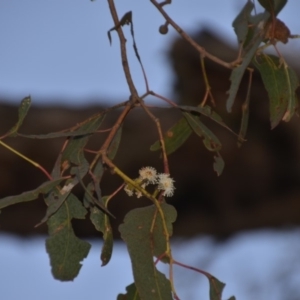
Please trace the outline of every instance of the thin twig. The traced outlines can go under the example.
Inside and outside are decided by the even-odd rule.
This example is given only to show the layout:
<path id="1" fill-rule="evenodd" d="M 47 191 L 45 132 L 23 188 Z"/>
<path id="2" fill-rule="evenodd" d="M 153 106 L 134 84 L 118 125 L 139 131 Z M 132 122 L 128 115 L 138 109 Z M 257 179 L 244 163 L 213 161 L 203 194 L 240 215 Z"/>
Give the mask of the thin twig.
<path id="1" fill-rule="evenodd" d="M 126 44 L 126 39 L 123 32 L 122 26 L 118 26 L 119 22 L 119 20 L 115 5 L 113 0 L 108 0 L 108 3 L 111 15 L 113 20 L 119 37 L 120 43 L 121 55 L 123 70 L 125 74 L 126 79 L 131 95 L 133 98 L 136 102 L 138 98 L 138 94 L 134 83 L 131 74 L 127 57 Z"/>
<path id="2" fill-rule="evenodd" d="M 226 68 L 232 69 L 233 68 L 238 64 L 239 60 L 235 60 L 235 61 L 229 63 L 222 60 L 206 51 L 206 50 L 195 42 L 178 24 L 174 22 L 172 18 L 168 15 L 160 4 L 155 0 L 150 0 L 150 1 L 158 10 L 163 16 L 166 20 L 183 38 L 200 53 L 204 56 L 222 66 Z"/>

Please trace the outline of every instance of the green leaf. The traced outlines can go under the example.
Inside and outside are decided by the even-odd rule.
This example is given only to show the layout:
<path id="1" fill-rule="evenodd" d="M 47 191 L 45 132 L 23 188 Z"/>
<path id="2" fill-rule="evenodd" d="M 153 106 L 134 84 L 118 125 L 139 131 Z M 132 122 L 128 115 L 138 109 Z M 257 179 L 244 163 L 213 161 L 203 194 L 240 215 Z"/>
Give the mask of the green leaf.
<path id="1" fill-rule="evenodd" d="M 299 85 L 299 82 L 296 73 L 291 69 L 277 57 L 272 55 L 266 55 L 264 54 L 254 59 L 254 63 L 261 75 L 263 80 L 264 85 L 268 93 L 270 101 L 270 113 L 271 129 L 275 128 L 281 120 L 288 121 L 290 120 L 294 113 L 296 108 L 296 95 L 295 91 Z"/>
<path id="2" fill-rule="evenodd" d="M 162 273 L 157 270 L 153 261 L 154 256 L 161 258 L 166 254 L 168 237 L 172 234 L 172 224 L 176 218 L 176 211 L 173 206 L 166 203 L 161 203 L 161 207 L 165 224 L 166 224 L 167 232 L 164 231 L 163 220 L 155 206 L 151 206 L 135 209 L 131 211 L 125 216 L 124 223 L 119 226 L 119 230 L 123 239 L 127 245 L 132 264 L 134 278 L 138 293 L 143 300 L 165 300 L 172 299 L 171 287 L 168 279 Z"/>
<path id="3" fill-rule="evenodd" d="M 119 294 L 117 298 L 117 300 L 141 300 L 141 299 L 138 294 L 137 291 L 136 287 L 134 283 L 133 283 L 126 287 L 127 294 Z"/>
<path id="4" fill-rule="evenodd" d="M 114 159 L 119 147 L 122 135 L 122 126 L 120 126 L 117 131 L 108 149 L 107 153 L 108 157 L 112 160 Z"/>
<path id="5" fill-rule="evenodd" d="M 19 195 L 6 197 L 1 199 L 0 200 L 0 209 L 18 203 L 31 201 L 37 199 L 40 194 L 47 194 L 64 180 L 66 180 L 64 178 L 60 178 L 52 181 L 48 181 L 44 183 L 37 188 L 33 190 L 25 192 Z"/>
<path id="6" fill-rule="evenodd" d="M 54 189 L 47 194 L 44 198 L 45 202 L 46 203 L 48 207 L 46 211 L 46 213 L 42 220 L 37 224 L 34 226 L 37 227 L 46 222 L 53 214 L 57 212 L 62 205 L 70 194 L 71 190 L 69 190 L 63 193 L 61 192 L 62 190 L 60 186 L 59 189 Z M 68 188 L 69 187 L 71 187 L 67 184 L 63 185 Z"/>
<path id="7" fill-rule="evenodd" d="M 205 116 L 209 118 L 221 126 L 225 128 L 231 132 L 236 135 L 223 121 L 220 115 L 218 115 L 215 111 L 214 112 L 210 106 L 207 105 L 203 107 L 199 106 L 195 107 L 196 106 L 178 106 L 179 109 L 189 112 L 195 112 Z"/>
<path id="8" fill-rule="evenodd" d="M 95 166 L 93 172 L 93 181 L 88 184 L 87 188 L 84 187 L 85 191 L 84 200 L 86 207 L 91 207 L 95 204 L 103 210 L 112 216 L 108 210 L 107 210 L 104 202 L 102 199 L 101 194 L 100 183 L 102 176 L 104 172 L 103 165 L 100 159 L 98 161 Z M 96 198 L 92 195 L 96 194 Z"/>
<path id="9" fill-rule="evenodd" d="M 77 238 L 74 233 L 71 222 L 72 218 L 84 219 L 87 211 L 82 205 L 80 201 L 72 194 L 71 194 L 64 203 L 56 213 L 50 217 L 47 223 L 48 225 L 50 237 L 46 241 L 46 249 L 49 255 L 52 271 L 54 278 L 63 281 L 69 281 L 74 279 L 78 274 L 82 265 L 80 262 L 87 256 L 91 246 L 90 244 Z"/>
<path id="10" fill-rule="evenodd" d="M 16 136 L 17 132 L 22 124 L 29 110 L 31 103 L 31 97 L 29 96 L 27 97 L 25 97 L 21 102 L 18 112 L 18 122 L 4 135 L 7 136 Z"/>
<path id="11" fill-rule="evenodd" d="M 275 15 L 279 15 L 278 14 L 283 8 L 286 5 L 287 1 L 288 0 L 258 0 L 258 1 L 264 9 L 265 8 L 268 12 L 273 13 L 273 11 Z"/>
<path id="12" fill-rule="evenodd" d="M 58 132 L 54 132 L 46 134 L 30 134 L 32 135 L 18 133 L 18 136 L 20 136 L 33 139 L 48 139 L 66 137 L 77 137 L 81 136 L 84 137 L 88 137 L 93 134 L 97 131 L 97 124 L 99 124 L 98 128 L 99 127 L 105 116 L 105 114 L 101 112 L 93 116 L 79 124 L 69 129 L 60 131 Z M 88 126 L 92 125 L 90 124 L 94 124 L 96 126 L 91 126 L 90 131 L 88 127 Z"/>
<path id="13" fill-rule="evenodd" d="M 242 57 L 242 63 L 238 66 L 232 70 L 230 78 L 231 83 L 230 88 L 228 92 L 229 96 L 226 102 L 226 107 L 228 112 L 231 112 L 240 84 L 244 74 L 257 50 L 264 38 L 264 35 L 262 31 L 259 26 L 256 26 L 254 30 L 251 31 L 251 38 L 246 41 L 247 45 L 244 49 Z M 259 14 L 258 18 L 255 18 L 256 22 L 267 21 L 271 15 L 267 12 L 263 13 L 264 14 Z"/>
<path id="14" fill-rule="evenodd" d="M 79 131 L 71 131 L 67 130 L 69 131 L 51 132 L 53 133 L 43 134 L 24 134 L 18 133 L 18 137 L 19 136 L 32 139 L 48 139 L 66 137 L 87 136 L 94 134 L 96 131 L 93 130 L 89 132 L 85 131 L 77 130 Z"/>
<path id="15" fill-rule="evenodd" d="M 223 290 L 225 286 L 225 284 L 221 282 L 216 278 L 214 276 L 210 276 L 209 278 L 208 276 L 210 289 L 209 295 L 210 293 L 210 300 L 221 300 Z"/>
<path id="16" fill-rule="evenodd" d="M 107 265 L 111 258 L 113 249 L 113 236 L 109 218 L 108 215 L 96 207 L 92 207 L 90 210 L 90 218 L 96 229 L 97 230 L 103 233 L 103 238 L 104 242 L 102 248 L 101 255 L 100 257 L 102 262 L 102 266 L 103 266 Z M 108 197 L 103 197 L 102 199 L 107 207 Z"/>
<path id="17" fill-rule="evenodd" d="M 83 154 L 82 156 L 83 150 L 88 141 L 90 137 L 88 134 L 88 136 L 84 133 L 89 133 L 97 130 L 104 120 L 105 114 L 98 114 L 94 116 L 83 122 L 78 130 L 84 135 L 81 136 L 71 137 L 69 142 L 65 149 L 64 150 L 62 156 L 62 162 L 68 161 L 75 164 L 79 164 L 82 162 Z"/>
<path id="18" fill-rule="evenodd" d="M 243 44 L 247 37 L 249 28 L 249 19 L 251 15 L 251 13 L 254 7 L 253 3 L 249 1 L 247 1 L 247 2 L 241 11 L 238 15 L 233 22 L 232 26 L 233 26 L 238 39 L 239 44 Z"/>
<path id="19" fill-rule="evenodd" d="M 54 191 L 48 195 L 45 199 L 48 208 L 45 216 L 37 226 L 48 220 L 51 215 L 52 215 L 59 209 L 66 199 L 75 185 L 77 185 L 81 180 L 87 173 L 89 169 L 89 163 L 85 158 L 83 152 L 85 146 L 88 141 L 89 136 L 83 135 L 82 136 L 72 137 L 66 147 L 62 153 L 58 158 L 55 164 L 54 168 L 52 172 L 56 177 L 60 172 L 59 165 L 65 171 L 71 167 L 70 172 L 71 175 L 77 175 L 67 180 L 63 188 L 59 191 Z M 82 123 L 79 128 L 80 132 L 84 134 L 85 132 L 96 131 L 103 121 L 105 114 L 97 114 Z"/>
<path id="20" fill-rule="evenodd" d="M 245 137 L 247 132 L 249 116 L 249 108 L 250 100 L 251 88 L 252 80 L 250 80 L 248 85 L 248 89 L 246 98 L 242 106 L 242 115 L 240 128 L 238 136 L 238 147 L 240 147 L 245 140 Z M 250 76 L 252 76 L 251 74 Z"/>
<path id="21" fill-rule="evenodd" d="M 226 103 L 227 112 L 231 112 L 232 111 L 232 107 L 234 103 L 239 87 L 245 71 L 250 63 L 258 47 L 262 41 L 263 37 L 259 37 L 253 45 L 252 47 L 245 56 L 240 66 L 237 67 L 233 69 L 231 74 L 230 77 L 231 85 L 229 91 L 228 90 L 229 96 Z"/>
<path id="22" fill-rule="evenodd" d="M 228 300 L 236 300 L 235 296 L 231 296 Z"/>
<path id="23" fill-rule="evenodd" d="M 187 122 L 185 118 L 182 118 L 168 130 L 164 138 L 164 139 L 166 150 L 167 155 L 168 155 L 174 152 L 181 146 L 182 146 L 191 134 L 192 132 L 191 128 Z M 160 141 L 156 141 L 150 148 L 151 151 L 156 151 L 161 149 Z"/>
<path id="24" fill-rule="evenodd" d="M 200 121 L 199 117 L 193 115 L 185 112 L 183 112 L 183 114 L 186 119 L 191 127 L 197 135 L 203 138 L 203 142 L 206 148 L 210 151 L 216 152 L 217 151 L 221 150 L 222 146 L 221 143 L 217 137 L 213 134 L 211 130 L 210 130 Z"/>

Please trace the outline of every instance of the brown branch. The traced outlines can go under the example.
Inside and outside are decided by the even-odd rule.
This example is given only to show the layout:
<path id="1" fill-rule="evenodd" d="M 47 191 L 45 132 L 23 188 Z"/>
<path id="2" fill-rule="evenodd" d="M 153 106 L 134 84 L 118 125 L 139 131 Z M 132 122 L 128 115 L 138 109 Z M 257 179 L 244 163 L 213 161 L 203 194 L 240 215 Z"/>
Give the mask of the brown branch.
<path id="1" fill-rule="evenodd" d="M 178 24 L 173 21 L 171 17 L 167 14 L 161 5 L 155 0 L 150 0 L 150 1 L 158 10 L 163 16 L 166 20 L 182 37 L 202 55 L 222 66 L 230 69 L 234 68 L 239 61 L 240 60 L 236 60 L 234 61 L 229 63 L 222 60 L 206 51 L 206 50 L 195 42 Z"/>
<path id="2" fill-rule="evenodd" d="M 123 32 L 122 27 L 123 26 L 118 26 L 120 23 L 115 6 L 114 1 L 115 0 L 108 0 L 109 9 L 116 28 L 115 30 L 117 31 L 119 37 L 120 43 L 121 54 L 122 64 L 126 79 L 131 95 L 133 98 L 134 102 L 139 100 L 138 99 L 138 94 L 134 83 L 131 74 L 128 61 L 126 47 L 126 39 Z"/>

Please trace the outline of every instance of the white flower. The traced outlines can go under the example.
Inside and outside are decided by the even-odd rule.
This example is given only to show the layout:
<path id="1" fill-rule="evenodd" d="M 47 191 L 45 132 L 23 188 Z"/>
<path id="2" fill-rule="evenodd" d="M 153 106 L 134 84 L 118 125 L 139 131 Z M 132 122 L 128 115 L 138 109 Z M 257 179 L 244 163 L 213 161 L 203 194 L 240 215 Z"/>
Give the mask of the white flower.
<path id="1" fill-rule="evenodd" d="M 147 181 L 147 183 L 155 184 L 157 181 L 157 171 L 152 167 L 144 167 L 139 170 L 140 178 Z"/>
<path id="2" fill-rule="evenodd" d="M 169 197 L 173 196 L 174 190 L 175 189 L 174 184 L 174 179 L 170 178 L 170 175 L 168 174 L 164 174 L 164 173 L 158 175 L 158 190 L 160 190 L 164 191 L 163 196 L 165 196 Z"/>
<path id="3" fill-rule="evenodd" d="M 127 194 L 128 196 L 132 196 L 133 194 L 134 189 L 133 186 L 132 186 L 128 184 L 126 184 L 124 188 L 124 190 Z"/>
<path id="4" fill-rule="evenodd" d="M 137 198 L 138 198 L 142 197 L 142 192 L 138 190 L 136 190 L 136 194 Z M 145 183 L 141 185 L 141 188 L 145 189 L 145 188 L 147 184 Z"/>

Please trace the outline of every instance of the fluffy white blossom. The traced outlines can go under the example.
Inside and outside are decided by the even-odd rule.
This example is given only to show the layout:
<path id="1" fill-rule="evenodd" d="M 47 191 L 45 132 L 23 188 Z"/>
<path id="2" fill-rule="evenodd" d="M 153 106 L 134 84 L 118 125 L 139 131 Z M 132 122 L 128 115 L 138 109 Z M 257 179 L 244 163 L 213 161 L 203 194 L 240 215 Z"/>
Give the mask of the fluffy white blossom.
<path id="1" fill-rule="evenodd" d="M 147 183 L 154 184 L 157 182 L 157 172 L 155 168 L 151 167 L 147 166 L 149 167 L 144 167 L 139 170 L 140 178 Z"/>
<path id="2" fill-rule="evenodd" d="M 128 184 L 126 184 L 124 188 L 124 190 L 127 194 L 128 196 L 132 196 L 133 194 L 134 189 L 133 186 L 132 186 Z"/>
<path id="3" fill-rule="evenodd" d="M 170 175 L 168 174 L 164 174 L 164 173 L 158 175 L 158 190 L 160 190 L 164 191 L 163 196 L 165 196 L 169 197 L 173 196 L 175 187 L 174 186 L 174 179 L 170 178 Z"/>
<path id="4" fill-rule="evenodd" d="M 143 189 L 144 189 L 150 184 L 157 184 L 157 190 L 159 190 L 163 191 L 163 196 L 171 197 L 173 195 L 175 187 L 174 186 L 174 181 L 170 176 L 169 174 L 157 174 L 157 172 L 155 168 L 147 166 L 148 167 L 144 167 L 139 170 L 139 174 L 140 176 L 133 181 L 138 185 Z M 142 197 L 142 193 L 133 186 L 129 184 L 126 184 L 124 188 L 125 192 L 130 196 L 133 196 L 134 193 L 138 199 L 139 198 Z"/>
<path id="5" fill-rule="evenodd" d="M 138 190 L 136 190 L 136 194 L 137 198 L 138 198 L 142 197 L 142 193 Z M 144 189 L 145 189 L 146 185 L 146 183 L 145 183 L 140 186 Z"/>

